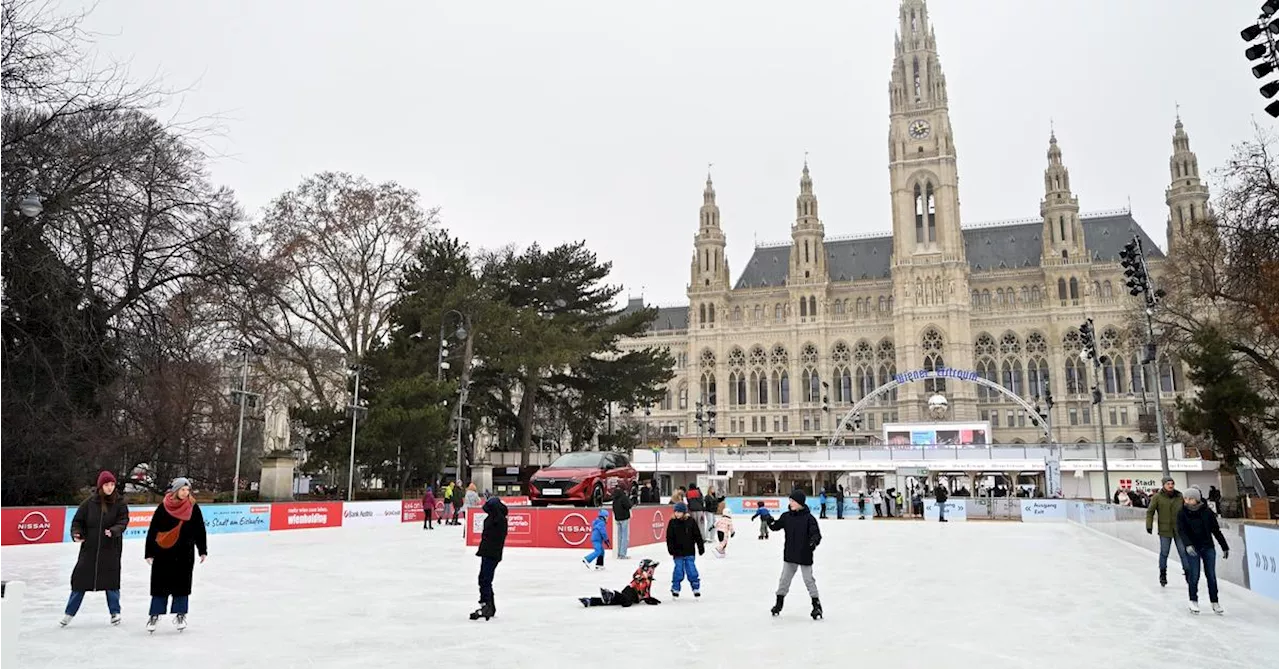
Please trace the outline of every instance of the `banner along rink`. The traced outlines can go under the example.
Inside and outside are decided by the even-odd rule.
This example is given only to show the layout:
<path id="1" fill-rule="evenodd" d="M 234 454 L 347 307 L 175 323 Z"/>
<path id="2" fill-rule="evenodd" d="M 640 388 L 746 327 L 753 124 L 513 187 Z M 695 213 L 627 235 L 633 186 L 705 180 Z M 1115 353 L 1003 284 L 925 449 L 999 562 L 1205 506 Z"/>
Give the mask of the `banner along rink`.
<path id="1" fill-rule="evenodd" d="M 1121 658 L 1135 666 L 1211 666 L 1219 668 L 1277 666 L 1277 603 L 1222 581 L 1226 617 L 1185 613 L 1186 590 L 1175 576 L 1164 590 L 1155 580 L 1155 555 L 1067 524 L 821 520 L 824 539 L 816 554 L 815 573 L 826 613 L 825 621 L 810 621 L 808 595 L 797 577 L 780 618 L 768 616 L 782 564 L 782 536 L 756 541 L 755 525 L 740 520 L 726 558 L 699 557 L 703 598 L 670 598 L 671 562 L 662 543 L 630 549 L 632 560 L 607 559 L 603 573 L 582 569 L 583 549 L 507 548 L 495 581 L 497 617 L 489 622 L 467 620 L 477 601 L 475 547 L 465 547 L 460 526 L 425 531 L 417 524 L 210 536 L 209 561 L 196 567 L 189 628 L 179 636 L 167 619 L 150 638 L 145 632 L 149 574 L 141 542 L 125 542 L 123 561 L 123 626 L 109 627 L 103 595 L 90 593 L 71 627 L 58 628 L 78 545 L 58 544 L 5 547 L 0 553 L 0 576 L 27 582 L 27 603 L 21 615 L 20 667 L 100 667 L 102 647 L 122 656 L 159 657 L 184 669 L 235 667 L 348 667 L 376 664 L 461 663 L 475 667 L 558 667 L 600 662 L 616 667 L 670 666 L 696 656 L 701 667 L 752 667 L 767 658 L 793 663 L 889 663 L 900 667 L 944 662 L 951 668 L 1108 666 Z M 654 591 L 662 605 L 584 609 L 576 599 L 625 586 L 640 558 L 660 560 Z"/>

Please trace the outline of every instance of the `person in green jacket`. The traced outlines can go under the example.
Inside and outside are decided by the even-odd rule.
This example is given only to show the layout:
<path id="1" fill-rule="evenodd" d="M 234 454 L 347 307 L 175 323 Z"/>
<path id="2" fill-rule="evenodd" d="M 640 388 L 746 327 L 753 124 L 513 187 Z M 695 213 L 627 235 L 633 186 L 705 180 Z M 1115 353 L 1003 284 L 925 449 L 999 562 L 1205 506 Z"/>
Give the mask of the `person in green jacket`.
<path id="1" fill-rule="evenodd" d="M 1159 569 L 1159 582 L 1162 587 L 1167 585 L 1167 562 L 1171 543 L 1175 545 L 1185 575 L 1187 558 L 1183 541 L 1176 529 L 1176 522 L 1179 512 L 1183 506 L 1183 496 L 1175 487 L 1174 478 L 1167 476 L 1163 478 L 1163 489 L 1152 498 L 1146 513 L 1146 532 L 1151 535 L 1153 528 L 1153 520 L 1158 513 L 1158 533 L 1160 540 L 1160 548 L 1158 561 Z"/>

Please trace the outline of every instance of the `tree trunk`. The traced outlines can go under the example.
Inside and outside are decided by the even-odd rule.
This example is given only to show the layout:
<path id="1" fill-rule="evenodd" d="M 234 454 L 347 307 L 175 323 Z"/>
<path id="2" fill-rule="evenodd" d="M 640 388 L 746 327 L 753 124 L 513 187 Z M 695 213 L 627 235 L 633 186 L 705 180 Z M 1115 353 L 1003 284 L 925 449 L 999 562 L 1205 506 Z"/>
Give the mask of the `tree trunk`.
<path id="1" fill-rule="evenodd" d="M 518 418 L 521 430 L 521 469 L 529 467 L 529 452 L 531 447 L 536 393 L 540 381 L 537 369 L 528 372 L 523 385 L 520 409 Z"/>

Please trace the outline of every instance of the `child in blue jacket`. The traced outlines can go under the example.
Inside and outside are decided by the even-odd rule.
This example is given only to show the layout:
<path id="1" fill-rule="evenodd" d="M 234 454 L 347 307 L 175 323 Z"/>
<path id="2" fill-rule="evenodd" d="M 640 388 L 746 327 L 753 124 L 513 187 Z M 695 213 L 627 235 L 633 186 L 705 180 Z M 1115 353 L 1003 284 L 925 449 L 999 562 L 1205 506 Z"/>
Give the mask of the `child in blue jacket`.
<path id="1" fill-rule="evenodd" d="M 605 549 L 610 547 L 608 539 L 608 526 L 609 510 L 600 508 L 598 516 L 592 524 L 590 539 L 594 550 L 583 559 L 583 565 L 590 570 L 594 561 L 594 570 L 604 570 L 604 561 Z"/>
<path id="2" fill-rule="evenodd" d="M 767 510 L 763 501 L 757 501 L 757 510 L 751 518 L 752 522 L 758 518 L 760 521 L 760 530 L 758 540 L 767 540 L 769 537 L 769 524 L 772 520 L 771 514 Z"/>

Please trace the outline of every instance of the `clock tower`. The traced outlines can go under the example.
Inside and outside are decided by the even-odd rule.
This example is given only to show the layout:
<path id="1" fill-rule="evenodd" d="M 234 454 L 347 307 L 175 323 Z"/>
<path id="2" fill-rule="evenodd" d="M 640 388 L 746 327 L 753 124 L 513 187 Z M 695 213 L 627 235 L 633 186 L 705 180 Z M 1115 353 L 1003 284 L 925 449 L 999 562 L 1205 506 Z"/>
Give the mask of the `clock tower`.
<path id="1" fill-rule="evenodd" d="M 908 307 L 894 322 L 898 370 L 944 368 L 972 369 L 973 349 L 970 328 L 969 270 L 960 223 L 956 154 L 948 109 L 947 89 L 925 0 L 902 0 L 890 85 L 889 165 L 893 220 L 892 279 L 898 303 Z M 931 416 L 927 407 L 931 396 L 938 393 L 948 398 L 949 419 L 971 419 L 977 417 L 976 394 L 970 385 L 938 380 L 907 386 L 900 391 L 900 419 L 921 420 Z"/>

